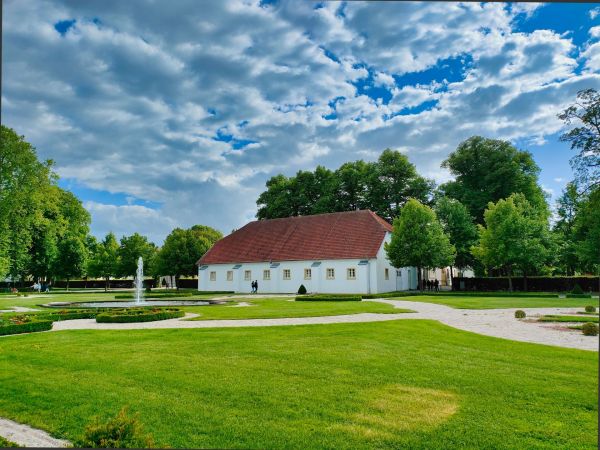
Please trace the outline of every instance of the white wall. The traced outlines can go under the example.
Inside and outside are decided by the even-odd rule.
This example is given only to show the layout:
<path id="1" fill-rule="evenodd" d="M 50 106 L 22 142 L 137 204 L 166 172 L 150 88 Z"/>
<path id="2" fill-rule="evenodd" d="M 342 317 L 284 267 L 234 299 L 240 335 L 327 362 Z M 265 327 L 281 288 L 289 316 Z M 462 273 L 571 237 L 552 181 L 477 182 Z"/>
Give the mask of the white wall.
<path id="1" fill-rule="evenodd" d="M 368 264 L 359 265 L 360 259 L 308 261 L 295 261 L 279 262 L 278 267 L 271 267 L 269 262 L 253 263 L 241 263 L 239 269 L 234 269 L 235 263 L 227 264 L 212 264 L 201 270 L 201 265 L 198 272 L 198 289 L 202 291 L 232 291 L 246 293 L 251 292 L 251 281 L 258 280 L 258 293 L 295 293 L 303 283 L 308 292 L 333 293 L 379 293 L 413 289 L 417 289 L 417 274 L 415 268 L 408 268 L 396 269 L 388 262 L 383 243 L 383 241 L 376 258 L 365 260 Z M 347 268 L 355 268 L 356 279 L 352 280 L 347 277 Z M 335 272 L 335 278 L 331 280 L 327 279 L 327 268 L 333 268 Z M 311 280 L 304 279 L 304 271 L 307 267 L 311 269 Z M 283 276 L 285 269 L 290 269 L 290 280 L 284 280 Z M 270 270 L 270 280 L 264 280 L 263 275 L 263 270 Z M 228 282 L 227 277 L 227 271 L 233 271 L 233 279 Z M 216 272 L 216 281 L 210 281 L 210 275 L 212 271 Z M 245 280 L 245 273 L 248 269 L 252 272 L 249 280 Z M 390 242 L 391 234 L 387 233 L 384 242 Z M 320 262 L 319 267 L 312 267 L 313 262 Z M 388 269 L 389 277 L 385 279 L 385 269 Z"/>

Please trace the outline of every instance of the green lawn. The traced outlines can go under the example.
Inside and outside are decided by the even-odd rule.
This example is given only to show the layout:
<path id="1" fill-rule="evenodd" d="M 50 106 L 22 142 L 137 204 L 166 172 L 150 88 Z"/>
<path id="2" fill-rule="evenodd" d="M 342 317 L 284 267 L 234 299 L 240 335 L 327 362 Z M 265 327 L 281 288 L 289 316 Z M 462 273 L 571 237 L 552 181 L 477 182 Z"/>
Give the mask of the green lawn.
<path id="1" fill-rule="evenodd" d="M 132 413 L 138 413 L 146 431 L 152 432 L 157 444 L 175 447 L 244 448 L 534 448 L 595 449 L 597 441 L 598 353 L 509 341 L 463 332 L 432 321 L 413 320 L 375 323 L 228 329 L 100 331 L 87 330 L 23 335 L 0 338 L 0 416 L 43 428 L 56 436 L 76 440 L 93 416 L 112 417 L 126 404 Z"/>
<path id="2" fill-rule="evenodd" d="M 424 295 L 422 296 L 415 296 L 394 298 L 398 300 L 415 301 L 440 304 L 460 309 L 486 309 L 509 308 L 521 308 L 562 307 L 584 307 L 587 305 L 593 305 L 598 307 L 599 303 L 598 298 L 586 299 L 562 298 L 550 297 L 546 298 L 518 297 L 484 297 L 464 296 L 450 295 L 446 296 L 440 295 Z"/>
<path id="3" fill-rule="evenodd" d="M 585 316 L 551 315 L 545 315 L 538 319 L 538 321 L 543 322 L 589 322 L 598 323 L 599 321 L 598 316 Z"/>
<path id="4" fill-rule="evenodd" d="M 12 442 L 9 441 L 0 436 L 0 448 L 6 448 L 17 447 L 17 445 Z"/>
<path id="5" fill-rule="evenodd" d="M 297 302 L 292 298 L 255 298 L 251 299 L 240 299 L 240 302 L 246 302 L 253 306 L 214 305 L 207 307 L 182 307 L 187 311 L 201 315 L 191 320 L 234 319 L 244 319 L 290 317 L 309 317 L 364 313 L 395 313 L 412 312 L 406 309 L 397 309 L 388 304 L 359 301 L 305 301 Z"/>

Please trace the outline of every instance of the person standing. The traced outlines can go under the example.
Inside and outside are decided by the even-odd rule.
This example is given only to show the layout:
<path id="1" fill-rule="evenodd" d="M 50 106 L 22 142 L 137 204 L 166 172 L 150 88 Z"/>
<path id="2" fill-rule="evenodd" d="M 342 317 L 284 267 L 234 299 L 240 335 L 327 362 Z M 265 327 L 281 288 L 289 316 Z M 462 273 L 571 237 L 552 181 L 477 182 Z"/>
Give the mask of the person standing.
<path id="1" fill-rule="evenodd" d="M 254 285 L 255 291 L 253 292 L 257 293 L 258 289 L 258 282 L 259 281 L 255 280 Z"/>
<path id="2" fill-rule="evenodd" d="M 439 292 L 439 282 L 436 278 L 434 282 L 435 292 Z"/>
<path id="3" fill-rule="evenodd" d="M 251 293 L 255 293 L 255 283 L 253 280 L 251 283 Z"/>

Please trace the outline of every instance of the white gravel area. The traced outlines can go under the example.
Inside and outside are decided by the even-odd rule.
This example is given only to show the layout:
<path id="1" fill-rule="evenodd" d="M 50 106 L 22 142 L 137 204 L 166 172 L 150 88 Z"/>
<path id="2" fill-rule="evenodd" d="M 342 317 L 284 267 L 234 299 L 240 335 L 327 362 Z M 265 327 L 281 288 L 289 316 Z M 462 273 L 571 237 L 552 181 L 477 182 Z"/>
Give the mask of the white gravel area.
<path id="1" fill-rule="evenodd" d="M 317 317 L 211 320 L 190 321 L 184 320 L 198 315 L 189 313 L 183 318 L 152 322 L 117 324 L 96 323 L 94 319 L 85 319 L 54 322 L 53 331 L 82 329 L 108 329 L 112 330 L 133 329 L 198 328 L 221 328 L 275 326 L 345 323 L 376 322 L 403 319 L 431 319 L 459 329 L 485 335 L 513 340 L 587 350 L 598 351 L 599 343 L 598 337 L 585 336 L 578 330 L 567 331 L 556 327 L 556 324 L 525 321 L 514 319 L 514 313 L 518 308 L 474 310 L 456 309 L 443 305 L 419 302 L 381 299 L 373 299 L 368 301 L 387 303 L 399 308 L 417 311 L 413 313 L 386 314 L 368 313 Z M 571 308 L 519 308 L 524 310 L 528 317 L 550 314 L 568 314 L 576 312 Z"/>
<path id="2" fill-rule="evenodd" d="M 54 438 L 44 431 L 30 427 L 26 425 L 15 422 L 11 420 L 0 418 L 0 436 L 22 447 L 34 447 L 39 448 L 60 447 L 62 448 L 72 446 L 69 441 Z"/>
<path id="3" fill-rule="evenodd" d="M 237 303 L 233 305 L 229 305 L 229 307 L 245 307 L 256 306 L 253 304 L 251 304 L 247 302 L 237 302 Z"/>
<path id="4" fill-rule="evenodd" d="M 0 313 L 7 312 L 25 312 L 40 311 L 40 309 L 24 307 L 16 306 L 12 307 L 11 308 L 11 309 L 4 310 L 0 310 Z"/>

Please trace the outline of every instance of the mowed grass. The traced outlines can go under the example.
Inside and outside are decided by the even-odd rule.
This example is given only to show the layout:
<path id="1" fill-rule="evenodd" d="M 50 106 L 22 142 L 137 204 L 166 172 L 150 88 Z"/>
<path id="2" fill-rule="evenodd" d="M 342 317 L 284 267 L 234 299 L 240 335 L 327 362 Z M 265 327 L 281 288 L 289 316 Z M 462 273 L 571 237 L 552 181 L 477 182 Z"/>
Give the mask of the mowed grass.
<path id="1" fill-rule="evenodd" d="M 561 308 L 572 307 L 576 308 L 591 305 L 598 307 L 599 303 L 598 298 L 579 299 L 575 298 L 542 297 L 538 298 L 526 297 L 483 297 L 451 295 L 446 296 L 440 295 L 425 295 L 419 296 L 414 296 L 394 298 L 398 300 L 414 301 L 440 304 L 460 309 L 490 309 L 513 308 L 537 308 L 554 307 Z"/>
<path id="2" fill-rule="evenodd" d="M 200 307 L 181 307 L 186 310 L 200 315 L 190 320 L 239 319 L 302 317 L 310 317 L 366 313 L 395 313 L 412 312 L 406 309 L 398 309 L 388 304 L 359 301 L 306 301 L 296 302 L 293 298 L 263 298 L 241 299 L 237 302 L 225 305 L 216 305 Z M 244 302 L 252 306 L 234 306 Z"/>
<path id="3" fill-rule="evenodd" d="M 598 353 L 496 339 L 456 330 L 433 321 L 413 320 L 374 323 L 228 329 L 106 331 L 83 330 L 13 336 L 0 339 L 0 415 L 50 431 L 56 436 L 76 440 L 90 420 L 97 415 L 106 420 L 128 404 L 159 445 L 196 448 L 495 448 L 554 448 L 575 449 L 596 448 L 598 411 Z"/>

